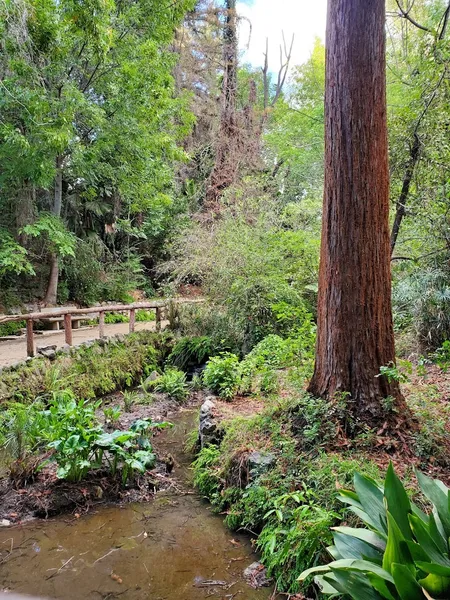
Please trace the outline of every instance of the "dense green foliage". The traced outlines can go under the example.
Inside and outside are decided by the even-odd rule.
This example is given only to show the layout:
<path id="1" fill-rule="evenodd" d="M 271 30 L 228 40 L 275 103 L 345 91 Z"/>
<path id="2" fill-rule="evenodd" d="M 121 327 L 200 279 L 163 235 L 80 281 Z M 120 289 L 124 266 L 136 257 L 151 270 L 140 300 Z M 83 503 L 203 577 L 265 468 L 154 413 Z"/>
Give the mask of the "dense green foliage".
<path id="1" fill-rule="evenodd" d="M 424 600 L 428 598 L 448 598 L 450 591 L 450 490 L 440 481 L 431 479 L 420 472 L 416 473 L 421 491 L 432 505 L 432 511 L 426 514 L 410 500 L 391 464 L 389 468 L 382 489 L 370 478 L 356 473 L 354 479 L 355 492 L 340 490 L 340 498 L 363 521 L 367 528 L 335 527 L 333 535 L 334 545 L 328 549 L 334 560 L 325 567 L 315 567 L 306 571 L 301 576 L 302 580 L 312 573 L 321 573 L 315 579 L 325 593 L 333 595 L 337 593 L 359 600 L 363 597 L 376 599 L 399 600 Z"/>
<path id="2" fill-rule="evenodd" d="M 182 94 L 175 97 L 172 73 L 175 59 L 169 48 L 175 28 L 192 2 L 187 0 L 165 5 L 153 0 L 126 3 L 110 0 L 78 2 L 67 1 L 26 0 L 2 2 L 0 6 L 1 76 L 0 111 L 2 115 L 0 130 L 1 194 L 2 224 L 10 234 L 3 235 L 0 250 L 1 287 L 7 302 L 6 289 L 20 284 L 22 294 L 32 296 L 44 289 L 46 273 L 41 258 L 55 254 L 63 260 L 64 285 L 60 293 L 85 303 L 92 303 L 111 294 L 116 301 L 135 288 L 142 270 L 141 256 L 159 245 L 176 211 L 170 192 L 173 188 L 173 165 L 184 157 L 178 143 L 190 129 L 191 118 Z M 39 276 L 30 282 L 34 289 L 17 275 L 34 272 Z M 89 264 L 99 276 L 90 280 Z M 75 235 L 78 249 L 74 253 Z M 62 191 L 58 198 L 58 182 Z"/>
<path id="3" fill-rule="evenodd" d="M 141 377 L 150 373 L 157 368 L 161 353 L 155 347 L 158 343 L 158 336 L 144 331 L 127 336 L 123 341 L 111 340 L 106 346 L 99 342 L 73 349 L 69 355 L 61 352 L 52 363 L 47 359 L 39 357 L 23 365 L 7 370 L 3 370 L 0 376 L 0 402 L 15 400 L 27 403 L 32 401 L 38 396 L 55 389 L 71 389 L 77 397 L 89 399 L 138 383 Z"/>
<path id="4" fill-rule="evenodd" d="M 19 483 L 18 478 L 23 484 L 48 462 L 48 458 L 41 452 L 50 451 L 50 460 L 57 463 L 57 477 L 77 482 L 84 478 L 88 472 L 94 469 L 107 468 L 113 477 L 120 471 L 123 484 L 135 474 L 143 472 L 154 465 L 156 459 L 149 441 L 148 435 L 152 429 L 167 427 L 167 423 L 154 424 L 149 420 L 136 420 L 127 431 L 104 432 L 96 416 L 96 412 L 101 402 L 77 401 L 70 389 L 59 392 L 53 392 L 49 400 L 40 397 L 27 407 L 19 403 L 13 403 L 0 415 L 3 440 L 2 446 L 6 451 L 11 463 L 11 476 Z"/>
<path id="5" fill-rule="evenodd" d="M 218 447 L 208 446 L 202 449 L 194 463 L 194 481 L 200 492 L 212 502 L 220 512 L 226 512 L 226 524 L 233 529 L 243 528 L 254 534 L 258 534 L 257 545 L 262 555 L 262 561 L 276 581 L 278 589 L 293 593 L 302 589 L 297 579 L 304 569 L 315 564 L 323 555 L 331 539 L 329 528 L 343 517 L 343 510 L 335 496 L 336 481 L 341 486 L 348 486 L 355 472 L 362 469 L 373 477 L 378 477 L 378 468 L 368 461 L 347 455 L 321 452 L 319 445 L 319 429 L 324 429 L 320 419 L 328 419 L 326 410 L 313 412 L 308 406 L 308 398 L 298 398 L 283 402 L 279 397 L 268 405 L 261 414 L 247 418 L 238 418 L 223 424 L 223 439 Z M 309 432 L 306 427 L 303 435 L 306 453 L 298 450 L 298 439 L 293 414 L 304 414 L 310 412 Z M 251 453 L 256 451 L 271 455 L 276 459 L 268 470 L 251 464 Z M 334 433 L 330 430 L 328 435 L 332 438 Z"/>

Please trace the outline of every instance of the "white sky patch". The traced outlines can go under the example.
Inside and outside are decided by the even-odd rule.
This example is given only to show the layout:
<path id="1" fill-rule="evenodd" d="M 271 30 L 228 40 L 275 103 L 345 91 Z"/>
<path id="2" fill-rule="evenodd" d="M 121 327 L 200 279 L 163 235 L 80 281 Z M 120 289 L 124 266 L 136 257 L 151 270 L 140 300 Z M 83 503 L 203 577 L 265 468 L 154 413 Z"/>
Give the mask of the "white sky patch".
<path id="1" fill-rule="evenodd" d="M 241 61 L 250 63 L 254 67 L 263 66 L 266 38 L 269 38 L 269 69 L 276 73 L 279 68 L 279 47 L 282 42 L 282 31 L 284 33 L 287 44 L 291 42 L 292 34 L 295 34 L 291 65 L 295 66 L 303 63 L 309 58 L 314 42 L 315 36 L 325 40 L 326 8 L 328 0 L 237 0 L 237 12 L 251 22 L 252 30 L 249 48 L 246 50 L 249 34 L 249 25 L 242 19 L 240 27 L 240 48 L 244 53 Z"/>

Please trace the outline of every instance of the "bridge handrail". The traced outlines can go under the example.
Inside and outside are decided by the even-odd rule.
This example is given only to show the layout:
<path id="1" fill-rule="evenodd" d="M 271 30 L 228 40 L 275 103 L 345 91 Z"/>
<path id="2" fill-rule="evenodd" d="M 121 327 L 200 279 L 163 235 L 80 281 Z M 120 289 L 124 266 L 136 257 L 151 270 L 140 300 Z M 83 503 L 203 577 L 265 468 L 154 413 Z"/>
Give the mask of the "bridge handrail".
<path id="1" fill-rule="evenodd" d="M 73 308 L 67 307 L 62 309 L 49 312 L 39 312 L 0 316 L 0 324 L 3 323 L 26 320 L 26 332 L 27 354 L 30 358 L 35 355 L 35 348 L 33 326 L 33 320 L 41 320 L 52 319 L 56 317 L 64 317 L 65 342 L 72 347 L 72 316 L 85 315 L 99 313 L 99 336 L 101 339 L 105 337 L 104 328 L 105 324 L 104 317 L 105 312 L 122 312 L 126 311 L 130 313 L 129 324 L 129 329 L 130 333 L 134 331 L 135 327 L 135 322 L 136 310 L 145 309 L 154 309 L 156 314 L 156 320 L 155 325 L 156 331 L 161 331 L 161 312 L 163 308 L 167 308 L 172 304 L 192 304 L 205 302 L 203 298 L 174 298 L 157 300 L 127 304 L 107 305 L 101 305 L 93 307 L 83 308 Z"/>

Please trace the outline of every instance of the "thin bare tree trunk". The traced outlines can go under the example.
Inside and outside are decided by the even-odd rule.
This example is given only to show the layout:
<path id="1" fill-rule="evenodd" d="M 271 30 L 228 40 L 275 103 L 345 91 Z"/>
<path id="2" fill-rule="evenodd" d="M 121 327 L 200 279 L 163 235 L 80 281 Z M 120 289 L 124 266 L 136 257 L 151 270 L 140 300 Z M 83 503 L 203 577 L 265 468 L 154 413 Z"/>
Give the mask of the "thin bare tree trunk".
<path id="1" fill-rule="evenodd" d="M 218 201 L 223 191 L 235 181 L 238 170 L 239 127 L 237 123 L 236 106 L 237 84 L 237 50 L 238 46 L 236 8 L 236 0 L 226 0 L 226 21 L 224 31 L 224 71 L 223 76 L 219 135 L 215 163 L 209 179 L 205 202 L 205 208 L 209 209 L 218 209 Z"/>
<path id="2" fill-rule="evenodd" d="M 391 251 L 391 255 L 393 252 L 396 244 L 402 221 L 406 213 L 406 205 L 415 168 L 419 158 L 420 142 L 419 137 L 415 131 L 413 143 L 411 147 L 409 160 L 407 165 L 400 195 L 396 205 L 396 212 L 392 228 L 390 241 Z"/>
<path id="3" fill-rule="evenodd" d="M 319 286 L 318 325 L 315 371 L 308 390 L 314 395 L 331 399 L 338 393 L 349 393 L 354 416 L 361 421 L 375 425 L 383 416 L 382 399 L 391 396 L 398 401 L 402 401 L 398 382 L 379 376 L 380 367 L 395 361 L 394 337 L 392 324 L 389 219 L 389 190 L 385 66 L 385 0 L 333 0 L 328 3 L 325 112 L 325 181 Z"/>
<path id="4" fill-rule="evenodd" d="M 50 270 L 49 279 L 46 292 L 43 303 L 45 304 L 53 305 L 57 303 L 57 295 L 59 276 L 59 261 L 56 253 L 51 253 L 50 260 Z M 63 156 L 57 156 L 56 161 L 56 172 L 54 186 L 54 200 L 52 213 L 59 218 L 61 216 L 62 202 L 62 189 L 63 179 L 62 174 L 63 160 Z"/>

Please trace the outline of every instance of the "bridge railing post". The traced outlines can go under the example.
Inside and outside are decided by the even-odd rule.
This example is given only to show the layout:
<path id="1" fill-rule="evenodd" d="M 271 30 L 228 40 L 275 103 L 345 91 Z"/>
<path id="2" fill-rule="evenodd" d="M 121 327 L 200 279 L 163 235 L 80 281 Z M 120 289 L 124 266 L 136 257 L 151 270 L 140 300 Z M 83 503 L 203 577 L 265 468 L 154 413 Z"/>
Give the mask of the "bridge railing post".
<path id="1" fill-rule="evenodd" d="M 73 346 L 72 327 L 72 317 L 70 313 L 66 313 L 68 314 L 64 314 L 64 325 L 65 337 L 65 341 L 69 346 Z"/>
<path id="2" fill-rule="evenodd" d="M 105 335 L 105 320 L 104 311 L 100 311 L 99 314 L 99 337 L 100 339 L 104 339 Z"/>
<path id="3" fill-rule="evenodd" d="M 129 332 L 131 333 L 135 331 L 135 327 L 136 313 L 135 309 L 130 309 L 129 314 Z"/>
<path id="4" fill-rule="evenodd" d="M 26 336 L 27 352 L 27 356 L 30 357 L 34 357 L 35 355 L 34 333 L 33 330 L 33 319 L 28 318 L 26 321 Z"/>

